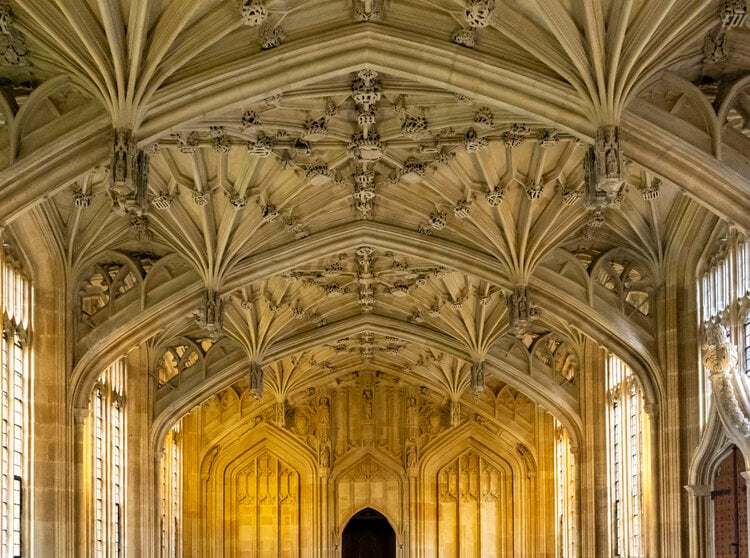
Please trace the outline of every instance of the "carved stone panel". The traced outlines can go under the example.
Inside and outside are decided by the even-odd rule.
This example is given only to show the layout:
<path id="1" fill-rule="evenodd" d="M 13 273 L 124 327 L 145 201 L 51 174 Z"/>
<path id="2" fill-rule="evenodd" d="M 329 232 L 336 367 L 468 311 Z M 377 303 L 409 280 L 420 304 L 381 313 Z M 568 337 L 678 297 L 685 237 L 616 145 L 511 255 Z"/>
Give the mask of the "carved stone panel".
<path id="1" fill-rule="evenodd" d="M 512 555 L 512 484 L 504 470 L 471 449 L 452 460 L 438 471 L 436 480 L 437 502 L 437 536 L 436 545 L 439 557 L 488 558 Z"/>
<path id="2" fill-rule="evenodd" d="M 298 557 L 300 550 L 300 481 L 298 472 L 269 452 L 263 452 L 237 473 L 235 484 L 236 496 L 237 538 L 237 556 L 246 557 L 265 556 Z"/>

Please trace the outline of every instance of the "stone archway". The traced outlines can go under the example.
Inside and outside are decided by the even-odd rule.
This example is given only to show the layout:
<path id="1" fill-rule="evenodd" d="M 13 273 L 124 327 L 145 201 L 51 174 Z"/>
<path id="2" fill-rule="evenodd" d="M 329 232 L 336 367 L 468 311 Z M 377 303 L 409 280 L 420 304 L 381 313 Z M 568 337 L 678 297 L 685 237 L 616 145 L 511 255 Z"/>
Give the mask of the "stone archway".
<path id="1" fill-rule="evenodd" d="M 347 524 L 342 535 L 342 558 L 396 558 L 396 536 L 394 530 L 385 516 L 371 508 L 365 508 L 353 516 Z"/>

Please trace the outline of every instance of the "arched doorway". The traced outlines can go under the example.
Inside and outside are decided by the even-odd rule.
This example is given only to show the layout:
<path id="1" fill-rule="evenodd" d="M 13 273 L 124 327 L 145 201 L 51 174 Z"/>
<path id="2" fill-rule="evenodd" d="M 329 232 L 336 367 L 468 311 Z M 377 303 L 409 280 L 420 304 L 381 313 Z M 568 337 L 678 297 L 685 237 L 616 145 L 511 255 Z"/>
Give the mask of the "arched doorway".
<path id="1" fill-rule="evenodd" d="M 342 558 L 396 558 L 396 537 L 393 529 L 385 516 L 371 508 L 365 508 L 352 517 L 343 531 L 342 540 Z"/>
<path id="2" fill-rule="evenodd" d="M 719 466 L 714 481 L 714 489 L 711 494 L 714 507 L 714 520 L 715 534 L 714 538 L 716 558 L 736 558 L 748 555 L 747 516 L 747 504 L 746 485 L 744 479 L 740 476 L 740 472 L 745 471 L 745 464 L 742 456 L 737 447 L 733 447 L 731 452 Z"/>

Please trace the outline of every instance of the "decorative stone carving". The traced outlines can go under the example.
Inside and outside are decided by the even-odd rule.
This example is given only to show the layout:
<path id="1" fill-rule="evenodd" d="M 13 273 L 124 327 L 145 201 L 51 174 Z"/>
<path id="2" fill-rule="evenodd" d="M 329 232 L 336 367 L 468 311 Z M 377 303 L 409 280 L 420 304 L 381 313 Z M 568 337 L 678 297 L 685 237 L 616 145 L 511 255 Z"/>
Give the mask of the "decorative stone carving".
<path id="1" fill-rule="evenodd" d="M 660 194 L 661 179 L 655 177 L 648 181 L 644 182 L 644 183 L 640 189 L 642 199 L 647 201 L 654 200 L 658 198 Z"/>
<path id="2" fill-rule="evenodd" d="M 24 66 L 28 65 L 28 50 L 26 46 L 24 35 L 15 27 L 14 18 L 10 5 L 6 3 L 0 4 L 0 51 L 4 63 L 13 66 Z"/>
<path id="3" fill-rule="evenodd" d="M 486 129 L 491 128 L 494 124 L 494 117 L 490 107 L 482 106 L 476 113 L 474 118 L 474 122 L 478 127 Z"/>
<path id="4" fill-rule="evenodd" d="M 274 143 L 273 139 L 267 136 L 263 132 L 259 132 L 255 140 L 250 140 L 248 143 L 247 150 L 249 154 L 264 158 L 272 154 Z"/>
<path id="5" fill-rule="evenodd" d="M 210 196 L 208 193 L 204 192 L 196 191 L 192 191 L 192 199 L 195 204 L 200 207 L 204 207 L 208 205 L 209 200 Z"/>
<path id="6" fill-rule="evenodd" d="M 414 139 L 418 139 L 424 137 L 428 132 L 428 125 L 426 117 L 423 115 L 415 116 L 406 114 L 402 121 L 401 131 L 402 135 Z"/>
<path id="7" fill-rule="evenodd" d="M 426 163 L 419 161 L 414 157 L 409 157 L 404 163 L 404 165 L 400 172 L 400 178 L 406 182 L 413 184 L 418 183 L 425 175 L 427 166 Z"/>
<path id="8" fill-rule="evenodd" d="M 115 209 L 124 215 L 139 216 L 147 213 L 148 205 L 146 197 L 148 184 L 149 156 L 142 150 L 138 150 L 134 136 L 131 129 L 120 128 L 115 130 L 110 170 L 110 183 L 109 192 Z"/>
<path id="9" fill-rule="evenodd" d="M 738 359 L 737 350 L 735 346 L 731 343 L 726 329 L 724 325 L 718 322 L 717 323 L 709 322 L 705 327 L 703 342 L 703 365 L 710 373 L 727 373 L 736 368 Z"/>
<path id="10" fill-rule="evenodd" d="M 306 177 L 311 186 L 321 186 L 330 182 L 331 180 L 331 172 L 330 172 L 327 164 L 321 161 L 316 161 L 316 162 L 308 166 L 306 170 Z"/>
<path id="11" fill-rule="evenodd" d="M 468 200 L 460 200 L 454 207 L 454 215 L 458 218 L 463 219 L 469 217 L 471 212 L 471 205 Z"/>
<path id="12" fill-rule="evenodd" d="M 719 16 L 721 20 L 722 29 L 730 29 L 743 26 L 747 18 L 748 9 L 747 0 L 722 0 L 719 11 Z"/>
<path id="13" fill-rule="evenodd" d="M 383 20 L 383 9 L 382 0 L 355 0 L 355 5 L 354 9 L 355 21 L 360 22 L 377 22 Z"/>
<path id="14" fill-rule="evenodd" d="M 275 205 L 269 204 L 261 207 L 262 217 L 263 223 L 270 223 L 274 221 L 279 215 Z"/>
<path id="15" fill-rule="evenodd" d="M 585 199 L 587 207 L 594 209 L 619 206 L 625 193 L 625 175 L 622 151 L 619 136 L 619 128 L 615 126 L 602 126 L 597 131 L 595 144 L 587 151 L 584 161 L 584 177 Z"/>
<path id="16" fill-rule="evenodd" d="M 475 32 L 473 28 L 462 28 L 453 33 L 452 37 L 452 41 L 457 44 L 470 48 L 474 47 L 476 43 L 476 39 Z"/>
<path id="17" fill-rule="evenodd" d="M 243 113 L 241 124 L 241 129 L 244 130 L 249 128 L 253 128 L 261 126 L 262 122 L 257 112 L 253 110 L 248 110 Z"/>
<path id="18" fill-rule="evenodd" d="M 242 18 L 243 24 L 251 27 L 259 25 L 264 22 L 268 15 L 268 12 L 262 0 L 242 0 L 241 7 Z"/>
<path id="19" fill-rule="evenodd" d="M 76 188 L 73 192 L 73 196 L 74 206 L 83 208 L 90 207 L 92 200 L 92 194 L 89 192 L 84 193 L 80 188 Z"/>
<path id="20" fill-rule="evenodd" d="M 380 101 L 382 94 L 382 87 L 380 83 L 378 74 L 375 70 L 364 69 L 359 71 L 355 80 L 352 86 L 352 98 L 356 104 L 365 107 L 369 107 Z"/>
<path id="21" fill-rule="evenodd" d="M 507 187 L 503 185 L 499 185 L 485 194 L 485 199 L 490 207 L 498 207 L 503 203 L 504 199 L 507 189 Z"/>
<path id="22" fill-rule="evenodd" d="M 258 36 L 261 48 L 265 50 L 277 47 L 286 40 L 286 34 L 282 28 L 277 25 L 275 26 L 266 21 L 261 24 L 259 29 Z"/>
<path id="23" fill-rule="evenodd" d="M 529 200 L 537 200 L 542 198 L 544 190 L 544 184 L 540 183 L 533 183 L 525 185 L 524 189 Z"/>
<path id="24" fill-rule="evenodd" d="M 197 150 L 198 144 L 198 137 L 196 132 L 181 132 L 175 135 L 178 142 L 178 147 L 180 152 L 188 154 L 193 153 Z"/>
<path id="25" fill-rule="evenodd" d="M 229 195 L 229 201 L 232 206 L 237 210 L 239 210 L 246 207 L 248 200 L 247 196 L 242 195 L 238 193 L 233 193 Z"/>
<path id="26" fill-rule="evenodd" d="M 264 375 L 263 368 L 257 362 L 251 361 L 249 368 L 249 394 L 256 399 L 260 400 L 263 396 L 264 390 Z"/>
<path id="27" fill-rule="evenodd" d="M 562 197 L 563 205 L 570 206 L 580 200 L 582 196 L 580 190 L 574 188 L 567 185 L 560 184 L 560 190 Z"/>
<path id="28" fill-rule="evenodd" d="M 151 240 L 151 233 L 149 229 L 149 223 L 147 215 L 131 215 L 130 217 L 129 226 L 134 235 L 137 240 Z"/>
<path id="29" fill-rule="evenodd" d="M 487 27 L 490 23 L 491 17 L 494 10 L 494 0 L 466 0 L 465 17 L 466 20 L 469 25 L 474 28 L 482 28 Z"/>
<path id="30" fill-rule="evenodd" d="M 198 324 L 207 331 L 209 338 L 215 342 L 219 340 L 223 333 L 223 302 L 218 291 L 208 288 L 205 293 L 204 298 L 204 305 L 197 317 Z"/>
<path id="31" fill-rule="evenodd" d="M 464 148 L 470 153 L 476 153 L 485 150 L 488 146 L 488 138 L 480 137 L 473 128 L 470 128 L 464 136 L 463 141 Z"/>
<path id="32" fill-rule="evenodd" d="M 539 308 L 531 303 L 527 294 L 527 287 L 523 285 L 514 287 L 513 291 L 507 298 L 509 324 L 512 333 L 517 336 L 524 335 L 528 330 L 532 322 L 538 319 L 540 314 Z"/>
<path id="33" fill-rule="evenodd" d="M 210 134 L 212 138 L 212 148 L 218 153 L 228 153 L 231 148 L 231 144 L 230 139 L 222 126 L 212 126 L 210 129 Z"/>
<path id="34" fill-rule="evenodd" d="M 436 230 L 440 230 L 444 229 L 447 224 L 447 213 L 442 210 L 437 210 L 430 214 L 429 222 L 431 227 Z"/>
<path id="35" fill-rule="evenodd" d="M 743 439 L 750 438 L 750 422 L 738 398 L 734 384 L 737 371 L 738 355 L 737 348 L 731 341 L 724 325 L 718 322 L 708 322 L 705 327 L 702 351 L 703 355 L 703 365 L 710 374 L 713 391 L 719 405 L 721 418 L 726 422 L 729 429 L 738 434 Z"/>
<path id="36" fill-rule="evenodd" d="M 539 138 L 539 142 L 541 146 L 546 148 L 553 147 L 558 144 L 560 139 L 558 131 L 553 129 L 546 129 L 541 132 Z"/>
<path id="37" fill-rule="evenodd" d="M 354 134 L 348 148 L 351 156 L 361 162 L 372 162 L 381 159 L 385 153 L 386 147 L 377 133 L 371 130 L 367 136 L 361 131 Z"/>
<path id="38" fill-rule="evenodd" d="M 484 363 L 480 361 L 481 362 L 474 362 L 471 367 L 470 386 L 470 390 L 474 397 L 480 397 L 485 391 Z"/>
<path id="39" fill-rule="evenodd" d="M 306 120 L 303 125 L 303 138 L 310 140 L 317 140 L 325 138 L 328 134 L 328 119 L 326 116 L 322 116 L 316 119 L 311 118 Z"/>
<path id="40" fill-rule="evenodd" d="M 513 148 L 517 147 L 530 133 L 530 130 L 522 124 L 514 123 L 509 130 L 506 131 L 503 135 L 503 141 L 506 147 Z"/>
<path id="41" fill-rule="evenodd" d="M 376 195 L 375 182 L 375 176 L 373 171 L 369 169 L 362 169 L 355 173 L 355 183 L 353 196 L 355 201 L 355 207 L 360 214 L 360 217 L 364 219 L 368 217 L 372 211 L 374 205 L 373 201 Z"/>
<path id="42" fill-rule="evenodd" d="M 705 36 L 703 51 L 703 62 L 707 64 L 713 64 L 725 61 L 729 58 L 729 50 L 725 43 L 725 33 L 718 33 L 715 37 L 710 34 Z"/>

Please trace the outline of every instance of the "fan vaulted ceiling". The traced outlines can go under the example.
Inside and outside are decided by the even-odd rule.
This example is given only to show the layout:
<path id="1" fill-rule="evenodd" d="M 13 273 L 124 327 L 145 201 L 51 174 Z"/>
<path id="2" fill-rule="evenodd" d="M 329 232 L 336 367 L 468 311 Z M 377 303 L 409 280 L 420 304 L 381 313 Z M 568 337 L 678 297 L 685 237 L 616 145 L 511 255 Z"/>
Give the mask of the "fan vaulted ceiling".
<path id="1" fill-rule="evenodd" d="M 39 212 L 58 242 L 77 309 L 76 380 L 90 383 L 102 358 L 149 339 L 160 386 L 155 407 L 165 424 L 218 390 L 247 383 L 248 366 L 263 365 L 266 391 L 281 399 L 358 371 L 376 371 L 454 399 L 476 392 L 482 366 L 493 394 L 510 384 L 573 424 L 577 424 L 577 370 L 584 337 L 616 345 L 646 367 L 657 362 L 651 296 L 662 283 L 665 258 L 683 241 L 685 221 L 711 212 L 747 229 L 747 166 L 748 92 L 739 72 L 746 62 L 747 28 L 725 24 L 732 1 L 629 1 L 313 0 L 277 1 L 16 0 L 7 19 L 2 141 L 2 221 L 10 225 L 23 211 Z M 584 203 L 583 157 L 601 126 L 621 127 L 627 188 L 616 204 L 603 208 Z M 112 128 L 131 130 L 148 160 L 147 186 L 137 210 L 118 202 L 111 175 Z"/>

